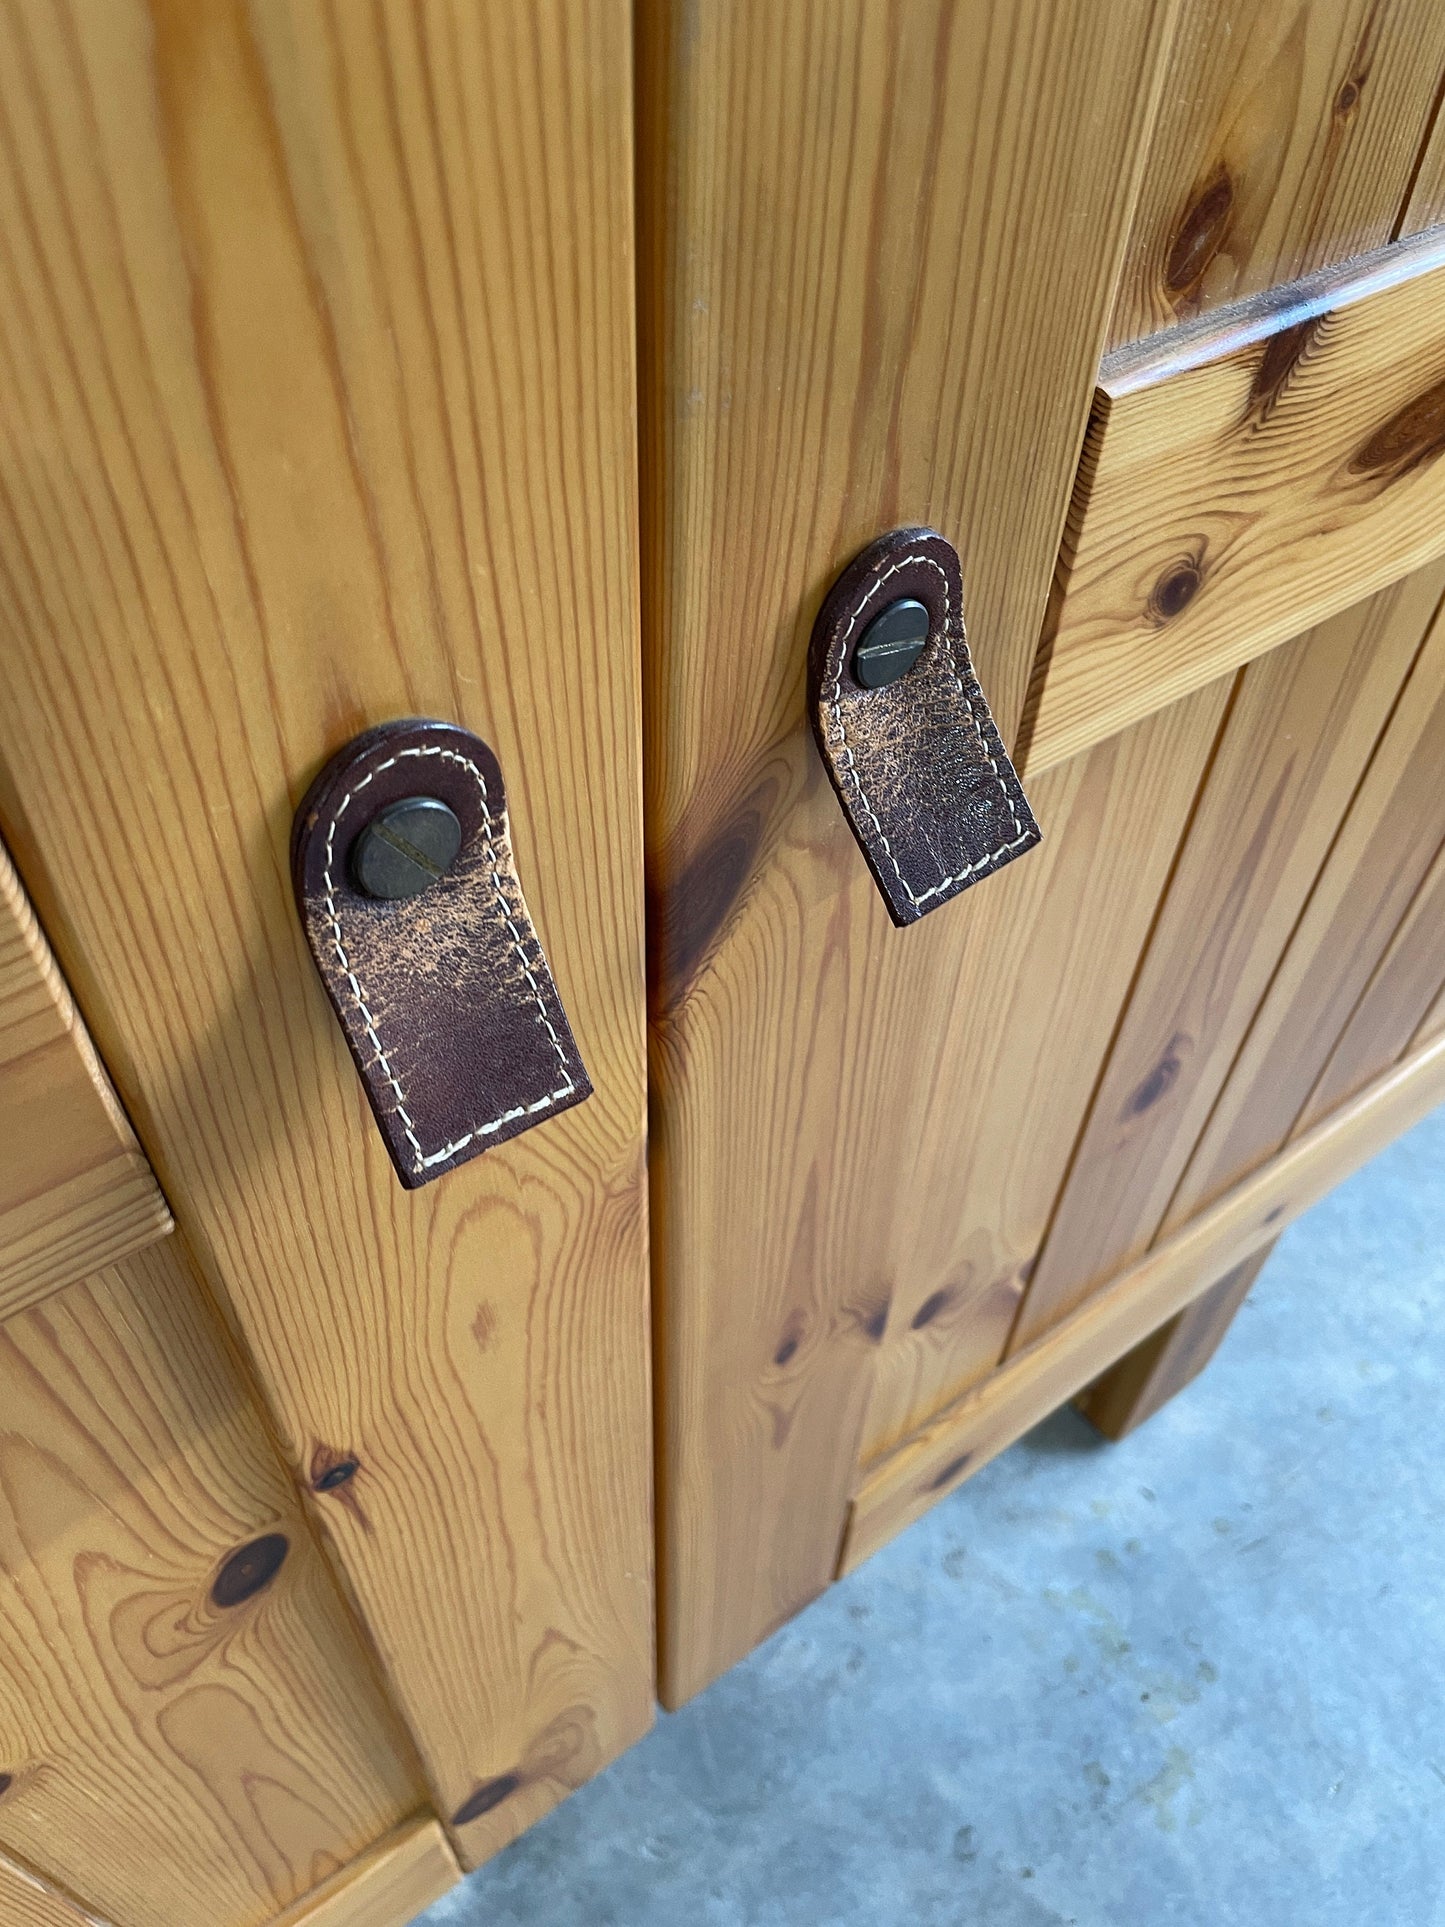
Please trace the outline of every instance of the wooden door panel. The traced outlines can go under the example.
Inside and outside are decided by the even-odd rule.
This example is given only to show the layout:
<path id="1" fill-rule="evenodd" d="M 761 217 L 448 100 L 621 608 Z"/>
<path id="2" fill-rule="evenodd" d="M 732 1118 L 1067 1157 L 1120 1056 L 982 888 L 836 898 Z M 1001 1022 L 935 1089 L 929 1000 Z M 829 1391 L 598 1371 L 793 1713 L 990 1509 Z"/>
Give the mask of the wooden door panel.
<path id="1" fill-rule="evenodd" d="M 1096 1094 L 1011 1341 L 1014 1351 L 1027 1345 L 1151 1244 L 1167 1215 L 1181 1178 L 1336 835 L 1434 615 L 1443 575 L 1385 595 L 1311 632 L 1242 671 L 1228 721 Z"/>
<path id="2" fill-rule="evenodd" d="M 1294 932 L 1186 1169 L 1166 1220 L 1172 1228 L 1281 1149 L 1303 1119 L 1323 1115 L 1310 1101 L 1326 1065 L 1429 870 L 1445 831 L 1445 792 L 1439 777 L 1445 762 L 1445 624 L 1437 605 L 1428 617 L 1425 639 Z M 1426 613 L 1445 586 L 1445 572 L 1438 565 L 1391 593 L 1403 613 L 1407 602 Z"/>
<path id="3" fill-rule="evenodd" d="M 168 1233 L 170 1213 L 109 1083 L 9 860 L 0 846 L 0 1318 Z"/>
<path id="4" fill-rule="evenodd" d="M 876 1210 L 886 1221 L 887 1318 L 877 1348 L 860 1456 L 868 1464 L 1000 1361 L 1006 1349 L 1085 1111 L 1132 984 L 1139 955 L 1190 820 L 1230 693 L 1226 679 L 1043 778 L 1034 799 L 1050 829 L 1042 853 L 970 903 L 958 943 L 957 973 L 937 1013 L 927 1009 L 928 1063 L 907 1058 L 910 1087 L 893 1093 L 898 1141 Z"/>
<path id="5" fill-rule="evenodd" d="M 424 1798 L 406 1739 L 383 1695 L 238 1367 L 174 1237 L 5 1320 L 0 1337 L 0 1848 L 118 1927 L 247 1927 L 264 1921 L 385 1834 Z"/>
<path id="6" fill-rule="evenodd" d="M 1412 1054 L 1445 1033 L 1445 984 L 1441 989 L 1411 1041 Z"/>
<path id="7" fill-rule="evenodd" d="M 11 689 L 0 722 L 0 813 L 18 862 L 209 1282 L 228 1303 L 254 1359 L 290 1469 L 309 1491 L 340 1464 L 356 1470 L 313 1501 L 419 1746 L 435 1798 L 469 1861 L 501 1845 L 647 1727 L 652 1711 L 638 664 L 636 614 L 630 16 L 622 0 L 319 8 L 307 0 L 57 0 L 0 17 L 0 622 Z M 471 726 L 496 750 L 507 782 L 519 874 L 596 1090 L 590 1101 L 413 1195 L 398 1188 L 301 938 L 286 863 L 291 814 L 321 763 L 363 726 L 419 713 Z"/>
<path id="8" fill-rule="evenodd" d="M 1373 257 L 1105 359 L 1024 725 L 1026 771 L 1040 770 L 1177 695 L 1258 655 L 1429 561 L 1445 547 L 1445 468 L 1436 459 L 1445 429 L 1445 239 L 1431 234 Z"/>
<path id="9" fill-rule="evenodd" d="M 1445 1100 L 1445 1037 L 1438 1036 L 1212 1204 L 1077 1306 L 1075 1310 L 858 1476 L 838 1564 L 840 1573 L 851 1571 L 881 1545 L 1071 1397 L 1231 1270 L 1274 1241 L 1284 1227 L 1350 1173 Z"/>
<path id="10" fill-rule="evenodd" d="M 653 1167 L 664 1423 L 662 1690 L 668 1704 L 684 1699 L 824 1586 L 832 1573 L 888 1279 L 886 1227 L 871 1202 L 907 1169 L 921 1046 L 947 1018 L 971 921 L 967 904 L 896 939 L 815 760 L 803 707 L 807 635 L 823 592 L 842 565 L 884 528 L 934 523 L 962 550 L 970 639 L 1006 740 L 1018 716 L 1104 329 L 1172 8 L 1149 0 L 956 7 L 924 0 L 802 8 L 763 3 L 698 10 L 652 0 L 639 9 L 643 475 L 650 864 L 658 940 Z"/>
<path id="11" fill-rule="evenodd" d="M 1186 0 L 1172 47 L 1111 325 L 1112 349 L 1392 241 L 1435 110 L 1438 80 L 1445 57 L 1445 14 L 1430 0 Z M 1404 231 L 1433 224 L 1419 218 Z"/>

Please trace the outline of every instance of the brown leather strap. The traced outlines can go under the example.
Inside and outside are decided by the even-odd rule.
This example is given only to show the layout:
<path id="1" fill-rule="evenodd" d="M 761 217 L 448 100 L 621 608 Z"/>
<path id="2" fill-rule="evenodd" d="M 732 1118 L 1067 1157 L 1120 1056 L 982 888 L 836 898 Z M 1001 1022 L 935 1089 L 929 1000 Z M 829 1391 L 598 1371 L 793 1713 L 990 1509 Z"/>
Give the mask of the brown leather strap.
<path id="1" fill-rule="evenodd" d="M 1037 844 L 1042 835 L 999 736 L 972 668 L 963 621 L 961 567 L 956 550 L 942 535 L 928 529 L 901 529 L 878 539 L 844 571 L 823 603 L 813 630 L 810 654 L 810 712 L 817 741 L 835 791 L 896 925 L 912 923 Z M 912 669 L 885 687 L 865 688 L 853 672 L 854 653 L 871 624 L 886 609 L 903 599 L 922 603 L 928 612 L 927 641 Z"/>
<path id="2" fill-rule="evenodd" d="M 482 740 L 455 725 L 430 720 L 388 723 L 354 740 L 320 773 L 296 816 L 292 840 L 293 881 L 308 942 L 401 1182 L 413 1189 L 582 1100 L 592 1091 L 515 874 L 502 776 L 494 754 Z M 382 901 L 360 888 L 353 859 L 358 839 L 389 806 L 418 795 L 438 799 L 461 824 L 461 846 L 449 869 L 414 896 Z"/>

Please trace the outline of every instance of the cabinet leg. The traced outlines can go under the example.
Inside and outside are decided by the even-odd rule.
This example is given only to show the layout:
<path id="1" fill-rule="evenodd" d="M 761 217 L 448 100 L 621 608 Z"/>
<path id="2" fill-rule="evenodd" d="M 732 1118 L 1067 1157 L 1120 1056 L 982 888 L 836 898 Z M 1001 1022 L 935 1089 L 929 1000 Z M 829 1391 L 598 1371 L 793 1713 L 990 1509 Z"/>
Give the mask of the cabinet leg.
<path id="1" fill-rule="evenodd" d="M 1212 1357 L 1273 1248 L 1273 1242 L 1228 1271 L 1192 1303 L 1129 1352 L 1082 1393 L 1076 1402 L 1078 1408 L 1105 1436 L 1117 1441 L 1135 1429 L 1196 1377 Z"/>

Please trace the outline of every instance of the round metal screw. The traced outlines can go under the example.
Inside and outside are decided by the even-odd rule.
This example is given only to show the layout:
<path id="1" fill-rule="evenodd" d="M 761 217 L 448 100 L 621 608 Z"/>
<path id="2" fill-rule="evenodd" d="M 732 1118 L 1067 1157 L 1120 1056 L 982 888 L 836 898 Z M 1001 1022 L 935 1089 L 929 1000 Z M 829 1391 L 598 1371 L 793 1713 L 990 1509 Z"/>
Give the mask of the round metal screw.
<path id="1" fill-rule="evenodd" d="M 451 809 L 438 799 L 420 796 L 401 799 L 387 806 L 360 834 L 352 849 L 351 868 L 358 889 L 375 898 L 394 901 L 416 896 L 446 875 L 457 857 L 462 839 L 461 824 Z"/>
<path id="2" fill-rule="evenodd" d="M 854 652 L 851 672 L 858 683 L 866 689 L 882 688 L 899 680 L 914 666 L 926 645 L 929 629 L 929 616 L 926 605 L 909 597 L 890 604 L 867 627 Z"/>

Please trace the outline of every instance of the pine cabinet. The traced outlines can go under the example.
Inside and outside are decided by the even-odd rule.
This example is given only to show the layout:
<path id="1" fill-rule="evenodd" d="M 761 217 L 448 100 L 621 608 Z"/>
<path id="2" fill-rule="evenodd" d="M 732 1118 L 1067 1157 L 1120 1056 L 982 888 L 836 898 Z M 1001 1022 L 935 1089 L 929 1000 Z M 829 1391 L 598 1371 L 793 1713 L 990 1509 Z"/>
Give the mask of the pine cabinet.
<path id="1" fill-rule="evenodd" d="M 1288 1220 L 1445 1095 L 1445 130 L 1445 14 L 1426 0 L 838 0 L 564 0 L 327 7 L 314 0 L 13 0 L 0 10 L 0 790 L 0 1435 L 0 1919 L 129 1927 L 397 1926 L 519 1833 L 943 1494 L 1069 1398 L 1113 1436 L 1141 1422 L 1204 1365 Z M 971 662 L 1044 839 L 903 929 L 889 915 L 814 738 L 809 641 L 830 589 L 862 550 L 895 529 L 934 529 L 958 551 Z M 410 1122 L 393 1039 L 445 1080 L 495 1041 L 498 1079 L 514 1070 L 492 990 L 564 1022 L 588 1089 L 553 1107 L 530 1095 L 399 1176 L 379 1122 Z M 383 775 L 371 732 L 424 718 L 476 738 L 482 815 L 438 819 L 444 785 Z M 317 778 L 372 754 L 328 822 L 382 838 L 381 866 L 327 843 L 313 919 L 292 840 Z M 494 885 L 498 959 L 483 982 L 463 881 Z M 378 991 L 336 900 L 350 890 L 389 964 Z"/>

